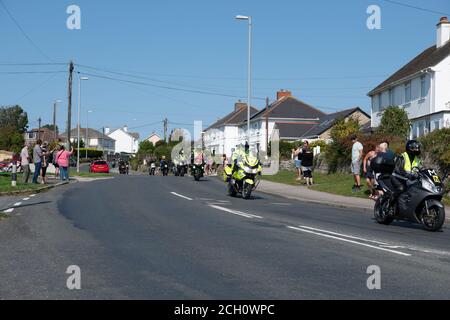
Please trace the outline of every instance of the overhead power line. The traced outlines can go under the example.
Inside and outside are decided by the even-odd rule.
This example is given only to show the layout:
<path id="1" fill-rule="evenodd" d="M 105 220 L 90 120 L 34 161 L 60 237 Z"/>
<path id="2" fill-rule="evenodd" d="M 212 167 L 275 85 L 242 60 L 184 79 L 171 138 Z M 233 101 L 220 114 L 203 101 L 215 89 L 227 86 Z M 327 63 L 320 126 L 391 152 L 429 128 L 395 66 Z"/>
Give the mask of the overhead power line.
<path id="1" fill-rule="evenodd" d="M 53 74 L 62 73 L 66 73 L 66 71 L 0 71 L 0 74 L 13 74 L 11 75 L 18 74 Z"/>
<path id="2" fill-rule="evenodd" d="M 149 83 L 129 80 L 110 77 L 96 74 L 88 73 L 83 73 L 83 74 L 91 77 L 104 79 L 114 81 L 134 84 L 152 87 L 170 90 L 197 94 L 212 95 L 217 96 L 237 98 L 243 99 L 243 96 L 238 96 L 229 94 L 213 92 L 198 90 L 194 90 L 167 86 L 151 84 Z M 265 98 L 255 97 L 253 99 L 260 100 L 265 100 Z"/>
<path id="3" fill-rule="evenodd" d="M 52 62 L 54 61 L 37 45 L 25 31 L 17 20 L 12 14 L 4 3 L 3 0 L 0 0 L 0 6 L 2 6 L 4 10 L 17 27 L 25 38 L 26 38 L 35 49 L 40 52 L 43 57 Z"/>
<path id="4" fill-rule="evenodd" d="M 405 7 L 418 10 L 425 12 L 442 15 L 450 15 L 450 13 L 434 10 L 421 7 L 397 1 L 391 0 L 382 0 L 388 3 L 394 4 L 396 5 Z"/>

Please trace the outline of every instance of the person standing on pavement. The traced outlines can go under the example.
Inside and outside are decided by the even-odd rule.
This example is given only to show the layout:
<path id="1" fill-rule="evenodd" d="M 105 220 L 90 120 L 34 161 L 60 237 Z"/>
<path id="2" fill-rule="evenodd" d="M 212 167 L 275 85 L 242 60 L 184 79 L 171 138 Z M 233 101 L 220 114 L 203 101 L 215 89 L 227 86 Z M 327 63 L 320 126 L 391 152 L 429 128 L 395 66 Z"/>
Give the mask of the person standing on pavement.
<path id="1" fill-rule="evenodd" d="M 35 184 L 38 184 L 38 179 L 40 175 L 42 164 L 42 150 L 41 148 L 42 142 L 41 140 L 37 140 L 35 147 L 33 149 L 33 160 L 35 168 L 34 170 L 33 181 L 31 181 Z"/>
<path id="2" fill-rule="evenodd" d="M 70 161 L 70 157 L 72 156 L 74 149 L 72 148 L 70 152 L 66 150 L 64 146 L 60 146 L 60 151 L 57 153 L 56 158 L 56 162 L 58 163 L 60 170 L 61 181 L 69 181 L 69 174 L 68 170 Z"/>
<path id="3" fill-rule="evenodd" d="M 377 147 L 371 144 L 369 144 L 368 149 L 369 150 L 366 155 L 363 161 L 363 172 L 366 179 L 367 184 L 368 188 L 371 193 L 369 197 L 371 199 L 375 199 L 376 195 L 377 195 L 376 190 L 374 186 L 374 174 L 372 169 L 371 168 L 371 162 L 377 155 L 379 151 L 379 147 Z"/>
<path id="4" fill-rule="evenodd" d="M 42 184 L 46 184 L 46 175 L 49 164 L 49 159 L 50 153 L 48 149 L 48 142 L 44 142 L 42 145 L 41 150 L 42 148 L 42 161 L 41 172 Z"/>
<path id="5" fill-rule="evenodd" d="M 309 147 L 309 142 L 305 141 L 303 145 L 302 152 L 302 170 L 306 183 L 307 186 L 312 186 L 314 182 L 313 179 L 313 175 L 312 175 L 314 163 L 314 156 L 313 152 Z"/>
<path id="6" fill-rule="evenodd" d="M 352 189 L 353 192 L 357 192 L 361 190 L 361 171 L 363 156 L 363 151 L 364 147 L 363 146 L 358 140 L 357 136 L 352 134 L 351 139 L 351 140 L 353 144 L 352 149 L 352 159 L 351 170 L 354 177 L 355 184 L 354 185 Z"/>
<path id="7" fill-rule="evenodd" d="M 28 145 L 25 145 L 21 151 L 21 165 L 23 169 L 23 182 L 24 184 L 28 184 L 29 179 L 30 175 L 30 165 L 29 167 L 30 161 L 30 157 L 29 152 Z"/>

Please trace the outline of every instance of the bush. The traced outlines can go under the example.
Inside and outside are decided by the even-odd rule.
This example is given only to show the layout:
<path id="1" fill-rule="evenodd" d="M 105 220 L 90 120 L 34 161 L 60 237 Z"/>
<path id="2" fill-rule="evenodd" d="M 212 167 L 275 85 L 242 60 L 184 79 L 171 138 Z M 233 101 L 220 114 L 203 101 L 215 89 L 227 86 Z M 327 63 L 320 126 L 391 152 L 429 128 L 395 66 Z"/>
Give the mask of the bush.
<path id="1" fill-rule="evenodd" d="M 411 125 L 407 112 L 403 109 L 396 106 L 391 106 L 384 110 L 380 125 L 377 131 L 382 134 L 393 136 L 398 136 L 406 140 L 409 136 Z"/>
<path id="2" fill-rule="evenodd" d="M 87 154 L 89 159 L 95 159 L 102 158 L 104 154 L 103 151 L 95 149 L 91 149 L 81 148 L 79 149 L 80 153 L 80 158 L 83 157 L 85 157 L 86 153 L 86 149 L 87 150 Z M 75 155 L 76 155 L 77 150 L 74 151 Z"/>
<path id="3" fill-rule="evenodd" d="M 443 128 L 445 129 L 436 130 L 421 138 L 420 141 L 422 143 L 424 151 L 431 159 L 434 162 L 439 166 L 439 170 L 443 173 L 450 171 L 450 128 Z"/>

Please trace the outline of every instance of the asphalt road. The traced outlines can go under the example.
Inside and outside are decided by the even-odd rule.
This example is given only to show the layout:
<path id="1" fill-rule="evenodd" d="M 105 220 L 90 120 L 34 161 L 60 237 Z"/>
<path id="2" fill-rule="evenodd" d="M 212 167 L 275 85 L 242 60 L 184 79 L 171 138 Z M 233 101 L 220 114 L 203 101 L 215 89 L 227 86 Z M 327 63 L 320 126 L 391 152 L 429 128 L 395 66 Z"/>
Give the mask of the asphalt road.
<path id="1" fill-rule="evenodd" d="M 0 299 L 433 299 L 450 299 L 450 230 L 446 228 L 440 233 L 428 233 L 418 226 L 407 223 L 396 223 L 388 227 L 376 224 L 370 214 L 327 206 L 308 204 L 256 193 L 252 200 L 226 197 L 224 184 L 214 178 L 195 183 L 192 178 L 134 176 L 121 176 L 113 179 L 73 184 L 21 201 L 8 218 L 0 222 Z M 81 268 L 81 290 L 68 291 L 66 270 L 71 264 Z M 381 290 L 369 290 L 367 286 L 367 268 L 374 265 L 381 269 Z"/>

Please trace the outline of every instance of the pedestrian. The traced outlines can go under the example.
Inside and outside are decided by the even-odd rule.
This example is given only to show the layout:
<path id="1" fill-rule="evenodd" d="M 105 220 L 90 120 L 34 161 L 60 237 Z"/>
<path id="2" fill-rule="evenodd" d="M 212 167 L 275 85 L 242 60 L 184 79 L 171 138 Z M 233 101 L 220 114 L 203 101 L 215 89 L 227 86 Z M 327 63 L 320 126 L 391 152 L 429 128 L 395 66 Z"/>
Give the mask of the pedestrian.
<path id="1" fill-rule="evenodd" d="M 62 181 L 69 181 L 69 168 L 70 158 L 72 155 L 74 151 L 73 147 L 70 152 L 66 150 L 66 148 L 62 145 L 61 147 L 60 145 L 60 150 L 57 154 L 56 158 L 56 162 L 58 163 L 60 171 L 60 176 Z"/>
<path id="2" fill-rule="evenodd" d="M 297 177 L 296 180 L 299 181 L 302 179 L 302 165 L 301 156 L 302 158 L 301 148 L 299 147 L 296 149 L 292 149 L 292 155 L 294 159 L 295 167 L 297 173 Z"/>
<path id="3" fill-rule="evenodd" d="M 25 145 L 21 151 L 21 164 L 23 171 L 23 182 L 24 184 L 28 184 L 29 179 L 30 175 L 30 156 L 29 152 L 28 145 Z"/>
<path id="4" fill-rule="evenodd" d="M 49 152 L 48 147 L 49 147 L 48 142 L 44 142 L 42 145 L 41 150 L 42 148 L 42 158 L 41 173 L 41 177 L 42 181 L 41 182 L 42 184 L 46 184 L 46 175 L 49 164 L 50 156 L 51 153 Z"/>
<path id="5" fill-rule="evenodd" d="M 377 155 L 379 151 L 379 147 L 369 143 L 368 147 L 368 151 L 363 161 L 363 170 L 364 176 L 366 179 L 367 185 L 370 192 L 370 194 L 369 198 L 373 200 L 375 200 L 377 196 L 377 193 L 374 184 L 374 174 L 372 169 L 371 168 L 371 160 L 375 158 Z"/>
<path id="6" fill-rule="evenodd" d="M 352 149 L 352 157 L 351 170 L 354 177 L 354 181 L 355 183 L 352 189 L 353 192 L 357 192 L 361 190 L 361 169 L 363 157 L 363 151 L 364 147 L 363 146 L 358 140 L 358 138 L 356 134 L 351 136 L 351 140 L 353 144 Z"/>
<path id="7" fill-rule="evenodd" d="M 35 167 L 34 171 L 33 180 L 32 182 L 35 184 L 39 184 L 38 179 L 40 175 L 41 171 L 42 163 L 42 147 L 41 149 L 42 142 L 41 140 L 37 140 L 36 144 L 33 149 L 33 162 Z"/>
<path id="8" fill-rule="evenodd" d="M 309 148 L 309 143 L 310 142 L 306 141 L 303 144 L 302 153 L 301 151 L 302 156 L 302 160 L 301 160 L 303 176 L 305 178 L 307 187 L 308 186 L 312 186 L 314 184 L 312 172 L 313 172 L 314 160 L 314 155 L 313 151 Z"/>
<path id="9" fill-rule="evenodd" d="M 57 153 L 60 151 L 60 146 L 61 148 L 62 143 L 61 139 L 57 139 L 55 146 L 51 152 L 52 152 L 52 163 L 55 169 L 55 180 L 59 179 L 59 166 L 56 160 Z"/>

